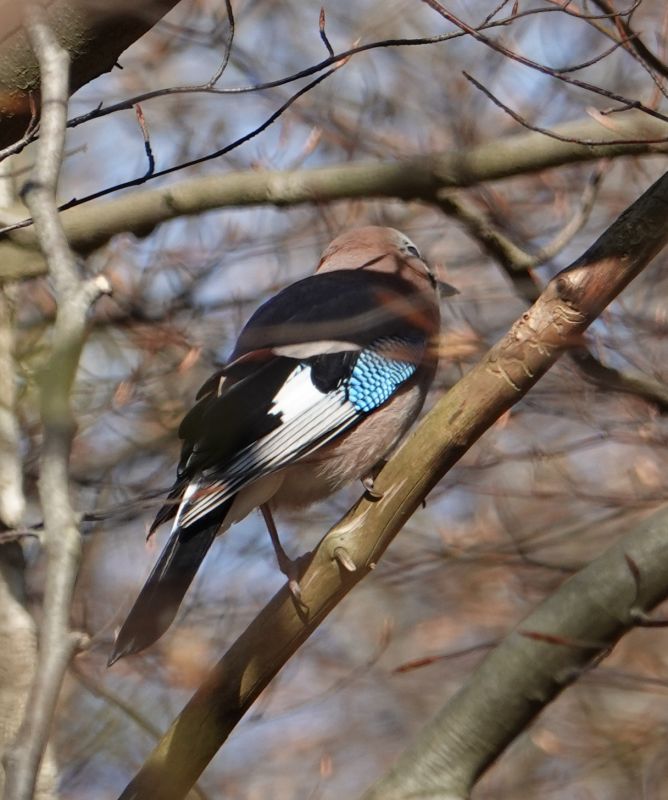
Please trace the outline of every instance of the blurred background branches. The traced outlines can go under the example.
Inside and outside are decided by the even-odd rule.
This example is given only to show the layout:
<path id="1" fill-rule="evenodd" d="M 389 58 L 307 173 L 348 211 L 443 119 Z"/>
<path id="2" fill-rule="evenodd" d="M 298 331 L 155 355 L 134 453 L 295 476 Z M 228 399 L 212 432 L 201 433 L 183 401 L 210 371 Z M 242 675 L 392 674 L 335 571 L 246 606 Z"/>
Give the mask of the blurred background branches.
<path id="1" fill-rule="evenodd" d="M 143 535 L 177 458 L 176 427 L 202 381 L 228 354 L 238 328 L 267 294 L 312 271 L 323 244 L 344 228 L 370 222 L 404 229 L 461 294 L 444 306 L 442 365 L 433 400 L 473 366 L 561 268 L 579 254 L 666 169 L 666 6 L 661 2 L 446 2 L 447 17 L 417 0 L 326 5 L 300 2 L 231 2 L 212 0 L 116 5 L 120 20 L 93 2 L 51 3 L 49 14 L 76 13 L 87 31 L 74 47 L 68 133 L 57 200 L 61 206 L 114 189 L 113 196 L 81 203 L 60 215 L 83 279 L 103 274 L 114 290 L 92 309 L 71 399 L 76 422 L 69 473 L 72 507 L 82 518 L 83 547 L 70 624 L 91 639 L 65 680 L 52 732 L 60 795 L 72 799 L 116 796 L 212 664 L 281 584 L 259 517 L 237 526 L 215 547 L 174 632 L 141 657 L 104 671 L 115 626 L 150 568 L 155 548 Z M 606 311 L 563 360 L 483 437 L 430 495 L 382 560 L 268 688 L 202 778 L 201 792 L 233 798 L 355 797 L 388 767 L 434 710 L 460 687 L 488 649 L 577 570 L 666 502 L 666 257 L 662 254 Z M 534 722 L 475 788 L 475 798 L 659 798 L 665 795 L 666 656 L 661 631 L 636 630 Z M 1 540 L 2 587 L 18 611 L 0 615 L 0 636 L 18 624 L 34 642 L 33 618 L 41 620 L 46 562 L 37 486 L 42 439 L 38 378 L 53 345 L 58 296 L 30 225 L 0 234 L 0 347 L 5 381 L 0 389 L 0 507 L 7 540 Z M 1 226 L 8 229 L 32 216 L 19 195 L 34 165 L 43 131 L 36 75 L 21 91 L 0 58 L 0 147 L 11 148 L 3 162 Z M 321 506 L 280 521 L 292 552 L 310 549 L 360 492 L 354 487 Z M 0 2 L 0 52 L 29 52 L 15 21 L 20 2 Z"/>

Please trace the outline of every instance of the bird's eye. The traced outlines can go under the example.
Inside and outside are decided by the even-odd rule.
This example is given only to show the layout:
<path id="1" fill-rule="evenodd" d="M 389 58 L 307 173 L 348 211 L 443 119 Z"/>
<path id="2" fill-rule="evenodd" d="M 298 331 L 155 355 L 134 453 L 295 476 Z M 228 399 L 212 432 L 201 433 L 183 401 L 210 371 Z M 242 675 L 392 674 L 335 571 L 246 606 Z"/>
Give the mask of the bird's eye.
<path id="1" fill-rule="evenodd" d="M 411 244 L 407 248 L 407 252 L 412 255 L 418 258 L 421 258 L 421 255 L 419 251 L 415 246 Z"/>

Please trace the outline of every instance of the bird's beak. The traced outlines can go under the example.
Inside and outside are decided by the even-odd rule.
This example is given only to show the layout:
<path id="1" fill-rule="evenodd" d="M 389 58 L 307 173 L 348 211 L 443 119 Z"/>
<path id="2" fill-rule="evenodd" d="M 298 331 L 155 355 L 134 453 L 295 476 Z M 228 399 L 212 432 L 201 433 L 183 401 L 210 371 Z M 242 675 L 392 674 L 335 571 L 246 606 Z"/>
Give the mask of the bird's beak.
<path id="1" fill-rule="evenodd" d="M 458 289 L 447 283 L 441 280 L 437 280 L 437 287 L 438 293 L 441 298 L 449 297 L 460 293 Z"/>

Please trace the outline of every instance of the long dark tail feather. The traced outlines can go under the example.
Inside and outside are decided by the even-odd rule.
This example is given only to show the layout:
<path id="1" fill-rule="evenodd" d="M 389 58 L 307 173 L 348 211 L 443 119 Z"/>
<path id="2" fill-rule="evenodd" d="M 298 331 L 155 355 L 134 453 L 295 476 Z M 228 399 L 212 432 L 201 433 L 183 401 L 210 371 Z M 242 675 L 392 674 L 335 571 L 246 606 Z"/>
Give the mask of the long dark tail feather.
<path id="1" fill-rule="evenodd" d="M 221 524 L 221 518 L 217 513 L 215 522 L 204 523 L 194 530 L 175 528 L 119 632 L 107 664 L 109 667 L 122 657 L 140 652 L 161 637 L 173 621 L 183 598 L 212 543 Z"/>

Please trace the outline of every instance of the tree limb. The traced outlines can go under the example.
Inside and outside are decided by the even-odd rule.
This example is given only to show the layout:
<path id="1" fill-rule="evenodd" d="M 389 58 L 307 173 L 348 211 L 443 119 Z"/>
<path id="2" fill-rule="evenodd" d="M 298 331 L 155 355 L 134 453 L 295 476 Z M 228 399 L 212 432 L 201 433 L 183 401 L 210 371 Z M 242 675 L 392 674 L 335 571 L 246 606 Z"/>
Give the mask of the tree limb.
<path id="1" fill-rule="evenodd" d="M 31 0 L 24 7 L 26 34 L 40 64 L 42 91 L 42 134 L 34 170 L 25 190 L 25 200 L 35 221 L 35 228 L 55 286 L 58 305 L 50 359 L 42 377 L 41 410 L 44 432 L 39 488 L 45 524 L 44 537 L 48 560 L 43 616 L 39 642 L 39 659 L 23 722 L 15 742 L 5 756 L 6 774 L 5 800 L 29 800 L 33 797 L 38 771 L 48 740 L 52 718 L 66 668 L 79 639 L 70 632 L 69 621 L 71 602 L 79 562 L 80 536 L 69 497 L 68 470 L 70 447 L 75 425 L 70 406 L 70 393 L 84 336 L 86 315 L 89 305 L 105 286 L 102 280 L 81 282 L 58 215 L 55 197 L 64 146 L 68 91 L 69 58 L 50 28 L 47 15 L 40 4 Z"/>
<path id="2" fill-rule="evenodd" d="M 568 580 L 522 622 L 480 665 L 471 678 L 428 724 L 390 772 L 365 793 L 362 800 L 466 800 L 479 777 L 552 699 L 606 656 L 621 636 L 638 624 L 644 613 L 668 597 L 668 512 L 661 510 Z"/>
<path id="3" fill-rule="evenodd" d="M 139 3 L 122 0 L 108 4 L 93 0 L 54 0 L 48 4 L 49 21 L 62 47 L 71 55 L 69 93 L 73 93 L 82 86 L 102 74 L 111 70 L 124 50 L 140 37 L 177 4 L 178 0 L 151 0 Z M 22 0 L 3 3 L 0 24 L 0 150 L 20 139 L 28 128 L 31 121 L 29 94 L 39 92 L 40 80 L 39 65 L 21 27 Z"/>
<path id="4" fill-rule="evenodd" d="M 16 413 L 16 379 L 12 303 L 8 291 L 0 289 L 0 417 L 0 759 L 14 740 L 24 715 L 25 706 L 37 662 L 37 636 L 35 622 L 29 613 L 26 592 L 26 567 L 20 543 L 9 540 L 22 520 L 25 505 L 22 484 L 21 434 Z M 54 800 L 56 793 L 56 764 L 52 751 L 47 750 L 39 773 L 35 796 L 36 800 Z M 4 795 L 5 771 L 0 767 L 0 796 Z"/>
<path id="5" fill-rule="evenodd" d="M 449 191 L 439 192 L 438 199 L 440 207 L 447 216 L 457 219 L 488 255 L 497 262 L 520 296 L 530 305 L 540 295 L 540 283 L 532 269 L 544 260 L 551 259 L 572 234 L 576 233 L 588 214 L 595 197 L 596 180 L 589 183 L 582 199 L 580 209 L 550 243 L 535 254 L 525 252 L 499 229 L 495 227 L 485 214 L 464 198 Z M 603 391 L 613 391 L 639 397 L 652 404 L 663 414 L 668 413 L 668 388 L 664 384 L 645 375 L 630 375 L 606 365 L 596 358 L 586 346 L 573 347 L 568 353 L 574 364 L 584 378 Z M 599 170 L 593 177 L 601 176 Z"/>
<path id="6" fill-rule="evenodd" d="M 320 542 L 300 582 L 307 615 L 299 613 L 287 588 L 279 591 L 216 665 L 121 796 L 121 800 L 145 800 L 158 796 L 163 800 L 177 800 L 184 796 L 255 699 L 290 657 L 357 582 L 366 576 L 427 494 L 495 420 L 523 396 L 633 278 L 668 242 L 668 172 L 618 218 L 582 257 L 553 278 L 535 304 L 517 320 L 503 339 L 441 399 L 375 480 L 374 489 L 383 494 L 379 503 L 363 497 Z"/>
<path id="7" fill-rule="evenodd" d="M 349 165 L 280 172 L 246 171 L 196 178 L 158 189 L 138 191 L 104 203 L 93 203 L 62 212 L 61 216 L 71 247 L 81 254 L 87 254 L 108 242 L 112 236 L 124 232 L 147 237 L 161 222 L 218 208 L 263 205 L 288 207 L 307 203 L 378 197 L 438 202 L 437 195 L 441 189 L 470 186 L 485 181 L 502 179 L 571 163 L 632 155 L 668 152 L 668 125 L 636 111 L 615 116 L 614 126 L 605 127 L 590 118 L 556 128 L 573 141 L 558 141 L 534 132 L 517 135 L 465 150 L 385 162 L 362 162 Z M 0 282 L 44 275 L 46 266 L 38 251 L 34 229 L 28 228 L 0 236 Z M 604 146 L 587 144 L 591 140 L 615 142 Z"/>

